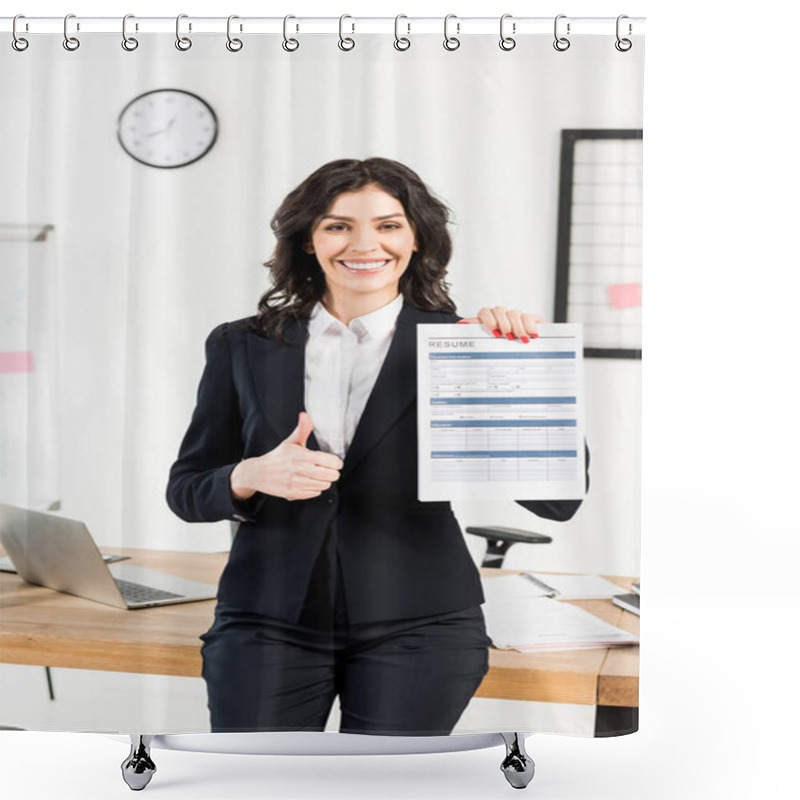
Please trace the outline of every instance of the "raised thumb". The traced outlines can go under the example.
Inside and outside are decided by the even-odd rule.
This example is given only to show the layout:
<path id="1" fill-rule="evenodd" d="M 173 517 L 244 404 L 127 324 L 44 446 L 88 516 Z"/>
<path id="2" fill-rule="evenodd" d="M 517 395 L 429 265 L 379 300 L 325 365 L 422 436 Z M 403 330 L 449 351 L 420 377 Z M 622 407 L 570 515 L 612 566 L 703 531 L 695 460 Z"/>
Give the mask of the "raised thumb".
<path id="1" fill-rule="evenodd" d="M 310 416 L 307 412 L 300 412 L 297 426 L 287 439 L 290 442 L 305 447 L 307 439 L 313 429 L 313 422 Z"/>

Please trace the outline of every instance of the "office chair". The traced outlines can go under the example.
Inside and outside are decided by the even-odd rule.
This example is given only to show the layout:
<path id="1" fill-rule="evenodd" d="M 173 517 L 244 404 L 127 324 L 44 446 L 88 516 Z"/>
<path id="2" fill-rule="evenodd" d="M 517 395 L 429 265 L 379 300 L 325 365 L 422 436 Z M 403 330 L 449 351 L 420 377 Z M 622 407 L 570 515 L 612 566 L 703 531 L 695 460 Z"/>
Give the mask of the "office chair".
<path id="1" fill-rule="evenodd" d="M 465 529 L 467 533 L 487 538 L 487 549 L 480 567 L 487 567 L 500 568 L 509 549 L 514 543 L 521 542 L 531 544 L 544 544 L 552 542 L 552 538 L 546 535 L 519 529 L 494 526 L 470 526 Z"/>

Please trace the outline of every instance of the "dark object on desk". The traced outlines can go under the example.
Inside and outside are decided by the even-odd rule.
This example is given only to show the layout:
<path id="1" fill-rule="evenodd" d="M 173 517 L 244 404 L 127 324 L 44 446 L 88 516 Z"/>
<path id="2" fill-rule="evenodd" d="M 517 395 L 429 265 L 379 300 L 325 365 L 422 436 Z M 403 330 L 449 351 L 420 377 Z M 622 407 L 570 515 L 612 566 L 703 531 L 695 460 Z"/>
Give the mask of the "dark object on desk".
<path id="1" fill-rule="evenodd" d="M 544 544 L 552 542 L 552 538 L 545 535 L 514 528 L 491 526 L 468 526 L 465 532 L 483 537 L 488 540 L 487 549 L 481 567 L 489 567 L 500 568 L 507 552 L 511 545 L 517 542 L 532 544 Z"/>
<path id="2" fill-rule="evenodd" d="M 612 599 L 613 604 L 638 616 L 640 616 L 640 594 L 632 593 L 627 594 L 615 595 Z"/>

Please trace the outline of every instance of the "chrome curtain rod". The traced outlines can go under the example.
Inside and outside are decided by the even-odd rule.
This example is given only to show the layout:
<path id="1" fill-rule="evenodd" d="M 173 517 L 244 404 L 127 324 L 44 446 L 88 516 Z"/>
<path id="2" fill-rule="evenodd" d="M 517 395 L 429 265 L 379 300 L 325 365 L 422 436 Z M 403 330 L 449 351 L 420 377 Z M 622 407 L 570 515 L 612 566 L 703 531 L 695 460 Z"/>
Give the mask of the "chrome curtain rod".
<path id="1" fill-rule="evenodd" d="M 181 28 L 191 34 L 225 34 L 229 29 L 238 34 L 284 34 L 287 23 L 291 33 L 305 35 L 309 34 L 372 33 L 394 34 L 399 28 L 402 35 L 427 34 L 442 34 L 445 23 L 445 17 L 366 17 L 346 15 L 339 17 L 307 17 L 290 15 L 286 17 L 199 17 L 181 14 Z M 515 17 L 504 14 L 504 29 L 509 35 L 554 34 L 554 23 L 563 35 L 615 35 L 619 27 L 622 36 L 640 35 L 644 33 L 645 17 L 624 17 L 619 23 L 616 17 L 601 18 L 558 16 L 558 21 L 553 17 Z M 463 17 L 448 15 L 448 30 L 457 36 L 498 33 L 501 17 Z M 123 17 L 85 17 L 69 15 L 69 32 L 84 33 L 122 33 Z M 16 27 L 17 34 L 64 33 L 65 17 L 40 17 L 19 15 Z M 126 20 L 127 33 L 175 33 L 176 17 L 138 17 L 131 15 Z M 0 32 L 12 32 L 14 19 L 11 17 L 1 17 Z"/>

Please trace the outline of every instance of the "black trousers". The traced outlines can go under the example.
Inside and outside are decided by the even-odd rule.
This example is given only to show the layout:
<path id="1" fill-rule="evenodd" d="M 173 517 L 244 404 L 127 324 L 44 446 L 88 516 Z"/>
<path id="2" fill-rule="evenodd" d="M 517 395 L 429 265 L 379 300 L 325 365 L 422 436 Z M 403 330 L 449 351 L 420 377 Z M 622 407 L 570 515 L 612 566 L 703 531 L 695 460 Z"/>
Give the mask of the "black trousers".
<path id="1" fill-rule="evenodd" d="M 303 615 L 297 624 L 246 612 L 218 603 L 214 625 L 202 637 L 203 674 L 207 687 L 212 732 L 290 731 L 323 731 L 336 695 L 341 701 L 341 732 L 392 735 L 449 735 L 488 670 L 488 640 L 481 606 L 427 617 L 350 625 L 346 619 L 340 569 L 334 559 L 318 566 Z"/>

